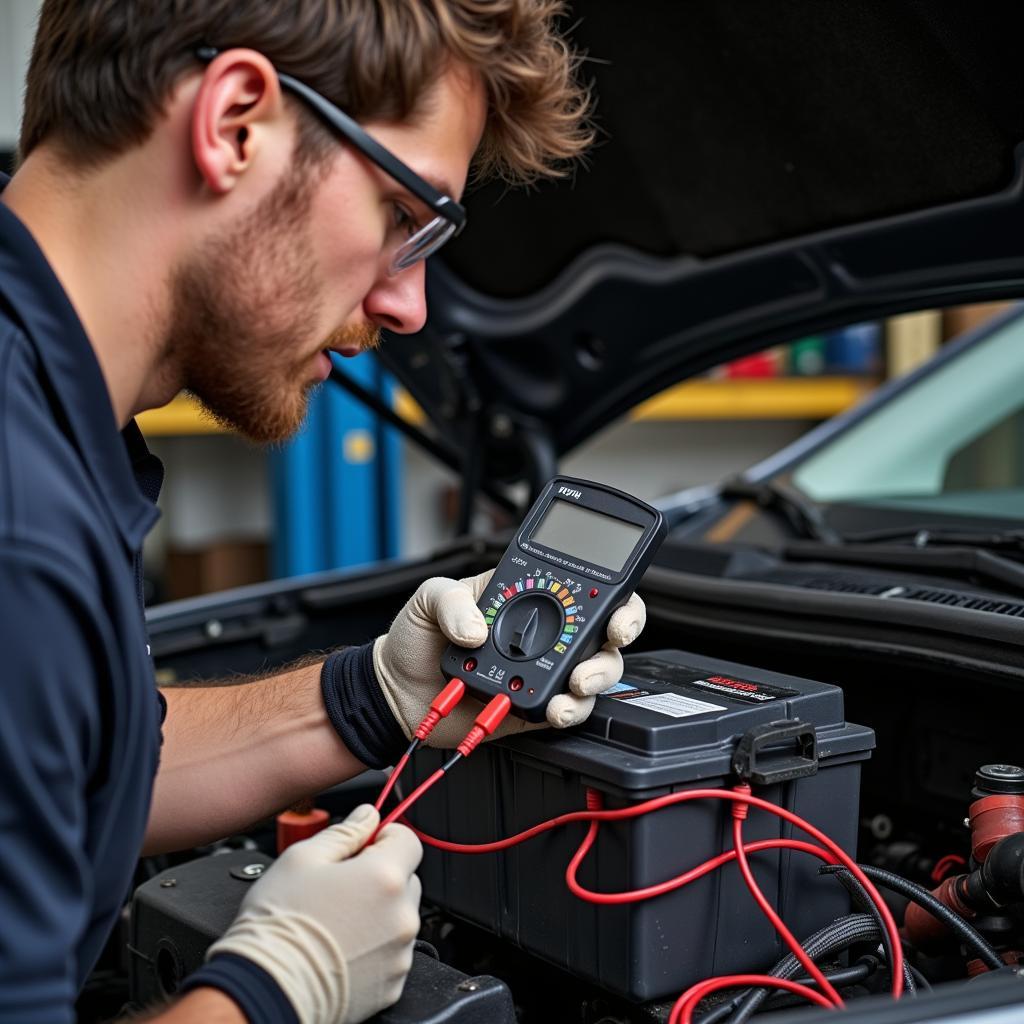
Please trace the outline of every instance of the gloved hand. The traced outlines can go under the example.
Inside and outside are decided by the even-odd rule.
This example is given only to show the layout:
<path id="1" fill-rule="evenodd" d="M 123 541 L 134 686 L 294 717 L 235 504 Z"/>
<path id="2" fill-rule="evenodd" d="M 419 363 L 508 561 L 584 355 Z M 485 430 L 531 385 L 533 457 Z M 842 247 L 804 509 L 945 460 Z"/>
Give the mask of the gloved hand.
<path id="1" fill-rule="evenodd" d="M 249 891 L 233 924 L 206 954 L 233 953 L 254 962 L 274 978 L 288 998 L 302 1024 L 354 1024 L 397 1002 L 412 963 L 414 942 L 419 929 L 420 880 L 415 873 L 422 856 L 422 845 L 410 829 L 393 823 L 382 830 L 372 846 L 363 848 L 379 823 L 379 814 L 370 804 L 356 808 L 346 820 L 288 848 Z"/>
<path id="2" fill-rule="evenodd" d="M 487 626 L 477 604 L 493 573 L 493 569 L 474 577 L 458 580 L 437 577 L 424 581 L 399 613 L 388 632 L 374 642 L 373 657 L 377 680 L 394 715 L 409 740 L 441 686 L 438 680 L 438 665 L 449 641 L 470 648 L 479 647 L 487 638 Z M 645 626 L 646 612 L 643 601 L 634 593 L 626 604 L 614 612 L 607 627 L 607 641 L 595 655 L 577 665 L 569 678 L 570 693 L 558 694 L 549 702 L 546 714 L 549 725 L 564 728 L 582 723 L 592 710 L 596 696 L 620 680 L 624 666 L 618 649 L 632 642 Z M 427 739 L 427 745 L 451 750 L 465 736 L 483 705 L 467 695 L 449 716 L 441 721 Z M 491 738 L 539 727 L 510 714 Z"/>

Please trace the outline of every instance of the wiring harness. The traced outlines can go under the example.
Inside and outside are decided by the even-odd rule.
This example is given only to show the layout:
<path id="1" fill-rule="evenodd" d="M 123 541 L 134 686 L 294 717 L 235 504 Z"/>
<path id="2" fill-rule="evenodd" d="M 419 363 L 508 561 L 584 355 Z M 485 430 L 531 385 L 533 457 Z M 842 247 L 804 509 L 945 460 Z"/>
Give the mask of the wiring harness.
<path id="1" fill-rule="evenodd" d="M 844 1005 L 838 991 L 791 932 L 759 888 L 750 867 L 747 855 L 763 850 L 791 849 L 817 856 L 827 865 L 841 866 L 852 875 L 874 903 L 891 951 L 893 996 L 900 997 L 904 988 L 903 957 L 895 922 L 871 881 L 836 843 L 800 816 L 753 795 L 749 785 L 743 782 L 731 789 L 699 789 L 670 794 L 620 809 L 605 810 L 600 792 L 587 788 L 585 810 L 559 815 L 511 837 L 489 843 L 465 844 L 437 839 L 410 825 L 424 843 L 449 852 L 479 854 L 505 850 L 552 829 L 575 822 L 588 822 L 587 833 L 567 866 L 565 875 L 567 887 L 579 898 L 600 905 L 613 905 L 649 899 L 691 883 L 735 859 L 749 891 L 790 950 L 795 962 L 809 977 L 805 984 L 780 974 L 743 974 L 705 980 L 691 987 L 676 1001 L 669 1018 L 670 1024 L 691 1024 L 696 1006 L 707 996 L 723 988 L 742 986 L 786 990 L 820 1006 L 837 1007 Z M 602 821 L 617 821 L 648 814 L 678 803 L 708 799 L 728 801 L 732 804 L 733 848 L 669 880 L 637 890 L 614 893 L 587 890 L 577 879 L 579 868 L 594 844 Z M 506 696 L 498 696 L 485 706 L 452 757 L 413 790 L 382 820 L 380 828 L 405 816 L 406 812 L 462 758 L 470 755 L 485 737 L 492 734 L 508 714 L 511 704 Z M 381 810 L 411 756 L 442 718 L 447 716 L 461 701 L 466 688 L 460 679 L 454 677 L 437 695 L 415 733 L 409 748 L 397 764 L 375 805 Z M 743 841 L 743 824 L 752 806 L 778 816 L 808 834 L 816 843 L 793 839 L 763 840 L 746 845 Z"/>
<path id="2" fill-rule="evenodd" d="M 895 999 L 918 986 L 905 958 L 896 922 L 874 882 L 908 895 L 908 886 L 915 890 L 911 898 L 931 897 L 926 891 L 890 873 L 859 865 L 834 841 L 799 815 L 754 795 L 745 780 L 730 789 L 703 788 L 672 793 L 621 808 L 606 809 L 599 791 L 586 788 L 586 807 L 541 822 L 517 834 L 486 843 L 467 844 L 433 837 L 403 819 L 408 810 L 460 760 L 468 755 L 499 726 L 510 710 L 509 698 L 499 695 L 484 707 L 454 754 L 384 816 L 380 827 L 401 819 L 425 844 L 447 852 L 473 855 L 504 851 L 551 830 L 578 822 L 588 824 L 587 832 L 565 870 L 566 887 L 578 898 L 599 905 L 619 905 L 654 898 L 692 883 L 734 860 L 750 893 L 790 951 L 770 972 L 732 975 L 704 980 L 690 987 L 674 1002 L 668 1024 L 693 1024 L 696 1007 L 707 997 L 726 988 L 742 987 L 748 989 L 704 1016 L 699 1024 L 743 1024 L 775 990 L 790 993 L 819 1006 L 838 1009 L 844 1005 L 837 986 L 866 978 L 874 968 L 866 962 L 827 975 L 815 961 L 861 941 L 880 940 L 891 975 L 891 991 Z M 708 800 L 729 802 L 732 820 L 732 848 L 670 879 L 638 889 L 619 892 L 596 892 L 580 884 L 578 871 L 595 843 L 601 823 L 628 820 L 681 803 Z M 835 873 L 865 912 L 844 917 L 800 943 L 758 887 L 747 857 L 764 850 L 794 850 L 822 860 L 822 873 Z M 454 677 L 432 702 L 430 710 L 416 730 L 411 745 L 395 767 L 375 806 L 381 809 L 414 751 L 429 735 L 438 722 L 456 707 L 466 691 L 462 681 Z M 752 809 L 774 815 L 805 833 L 810 840 L 780 838 L 744 843 L 743 824 Z M 991 946 L 961 918 L 949 923 L 989 967 L 1004 966 Z M 944 919 L 957 916 L 936 901 Z"/>

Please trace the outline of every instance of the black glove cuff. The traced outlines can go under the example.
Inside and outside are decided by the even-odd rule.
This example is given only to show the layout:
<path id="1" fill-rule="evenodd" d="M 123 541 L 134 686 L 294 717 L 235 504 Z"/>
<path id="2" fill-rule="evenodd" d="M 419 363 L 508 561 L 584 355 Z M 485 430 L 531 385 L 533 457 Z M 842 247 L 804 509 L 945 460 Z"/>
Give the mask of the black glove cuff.
<path id="1" fill-rule="evenodd" d="M 211 987 L 220 990 L 234 1001 L 250 1024 L 299 1024 L 299 1020 L 289 1000 L 272 976 L 252 962 L 241 956 L 225 953 L 217 954 L 186 979 L 178 991 L 183 994 L 201 987 Z"/>
<path id="2" fill-rule="evenodd" d="M 373 663 L 373 642 L 361 646 L 349 648 L 330 655 L 324 663 L 321 672 L 321 689 L 326 710 L 331 723 L 352 754 L 368 767 L 378 769 L 395 764 L 408 747 L 409 741 L 394 716 L 379 685 Z"/>

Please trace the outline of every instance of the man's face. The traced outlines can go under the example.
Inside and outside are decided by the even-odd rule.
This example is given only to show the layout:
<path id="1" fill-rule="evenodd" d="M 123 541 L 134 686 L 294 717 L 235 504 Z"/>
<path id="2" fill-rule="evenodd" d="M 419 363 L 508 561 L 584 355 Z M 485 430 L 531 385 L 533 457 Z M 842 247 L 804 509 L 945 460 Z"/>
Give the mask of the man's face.
<path id="1" fill-rule="evenodd" d="M 172 313 L 164 345 L 180 361 L 184 383 L 216 418 L 258 443 L 282 442 L 296 432 L 305 418 L 310 393 L 330 372 L 327 348 L 349 356 L 374 345 L 380 327 L 402 334 L 420 330 L 426 317 L 422 262 L 393 277 L 388 274 L 392 249 L 404 234 L 404 217 L 411 214 L 422 223 L 430 216 L 424 207 L 384 172 L 339 140 L 337 157 L 303 181 L 296 173 L 286 174 L 253 211 L 210 238 L 171 273 Z M 441 77 L 412 124 L 366 124 L 370 134 L 420 174 L 457 199 L 462 193 L 470 161 L 482 134 L 486 113 L 482 85 L 464 73 L 452 70 Z"/>

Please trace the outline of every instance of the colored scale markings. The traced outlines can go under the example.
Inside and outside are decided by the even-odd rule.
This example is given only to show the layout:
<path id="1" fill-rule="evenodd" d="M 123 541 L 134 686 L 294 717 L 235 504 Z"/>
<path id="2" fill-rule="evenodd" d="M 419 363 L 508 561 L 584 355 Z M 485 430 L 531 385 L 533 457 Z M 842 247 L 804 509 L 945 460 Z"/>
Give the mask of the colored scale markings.
<path id="1" fill-rule="evenodd" d="M 570 591 L 557 579 L 535 581 L 534 577 L 528 577 L 524 580 L 518 580 L 511 586 L 504 588 L 492 601 L 492 606 L 484 614 L 486 625 L 491 626 L 498 612 L 507 599 L 525 591 L 536 588 L 550 591 L 559 599 L 566 611 L 564 630 L 553 649 L 557 654 L 565 653 L 578 627 L 571 624 L 575 621 L 575 614 L 578 610 Z"/>
<path id="2" fill-rule="evenodd" d="M 496 597 L 491 599 L 492 606 L 484 613 L 485 623 L 489 628 L 493 623 L 494 619 L 501 605 L 505 603 L 505 598 L 501 594 Z"/>

